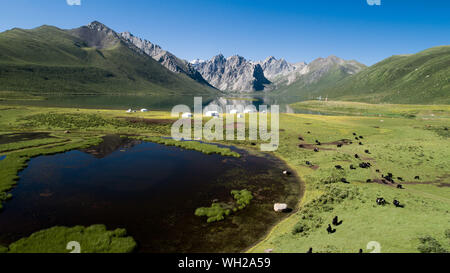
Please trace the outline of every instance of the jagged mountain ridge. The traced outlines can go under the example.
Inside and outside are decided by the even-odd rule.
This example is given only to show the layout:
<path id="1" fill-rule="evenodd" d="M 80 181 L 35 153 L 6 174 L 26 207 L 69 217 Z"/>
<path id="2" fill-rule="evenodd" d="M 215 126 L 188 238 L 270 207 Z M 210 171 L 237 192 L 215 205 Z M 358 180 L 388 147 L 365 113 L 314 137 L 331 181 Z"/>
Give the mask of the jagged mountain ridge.
<path id="1" fill-rule="evenodd" d="M 146 54 L 161 64 L 172 72 L 184 74 L 198 82 L 205 85 L 209 85 L 209 83 L 203 79 L 201 75 L 190 63 L 185 60 L 180 59 L 171 53 L 154 44 L 149 41 L 135 36 L 129 32 L 118 33 L 98 21 L 95 21 L 85 26 L 68 31 L 72 34 L 87 42 L 89 47 L 94 47 L 101 49 L 116 46 L 119 42 L 123 42 L 130 48 L 138 52 Z"/>
<path id="2" fill-rule="evenodd" d="M 285 88 L 299 81 L 306 86 L 315 84 L 323 78 L 330 78 L 328 73 L 335 73 L 334 69 L 339 69 L 340 75 L 336 78 L 339 80 L 347 76 L 352 75 L 362 70 L 365 66 L 353 60 L 347 61 L 332 55 L 326 58 L 320 58 L 316 59 L 309 64 L 305 62 L 290 63 L 283 59 L 277 59 L 271 56 L 262 61 L 248 61 L 243 57 L 236 55 L 226 58 L 221 53 L 208 61 L 204 61 L 197 59 L 190 62 L 202 75 L 210 84 L 219 89 L 225 91 L 243 92 L 248 91 L 271 91 Z"/>
<path id="3" fill-rule="evenodd" d="M 154 44 L 149 41 L 140 38 L 133 35 L 129 32 L 124 32 L 119 35 L 124 39 L 124 40 L 141 50 L 146 54 L 150 56 L 172 72 L 185 74 L 198 82 L 203 84 L 210 85 L 194 67 L 193 65 L 185 60 L 179 58 L 167 51 L 162 49 L 159 45 Z"/>
<path id="4" fill-rule="evenodd" d="M 197 60 L 190 63 L 200 72 L 200 73 L 206 81 L 207 81 L 213 86 L 223 91 L 240 92 L 245 92 L 260 91 L 264 90 L 265 86 L 271 83 L 264 75 L 261 65 L 253 63 L 240 56 L 236 55 L 225 58 L 221 53 L 208 61 L 201 61 Z"/>

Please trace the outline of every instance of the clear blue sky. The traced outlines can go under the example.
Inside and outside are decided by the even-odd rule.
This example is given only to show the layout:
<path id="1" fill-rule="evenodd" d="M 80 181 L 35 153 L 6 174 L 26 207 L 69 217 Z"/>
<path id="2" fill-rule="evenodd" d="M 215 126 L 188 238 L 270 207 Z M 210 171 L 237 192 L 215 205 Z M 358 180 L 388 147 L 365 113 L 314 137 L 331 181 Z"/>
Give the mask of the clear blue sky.
<path id="1" fill-rule="evenodd" d="M 392 55 L 414 53 L 433 46 L 450 44 L 450 1 L 424 0 L 381 0 L 381 6 L 369 6 L 365 0 L 339 0 L 334 1 L 318 0 L 162 0 L 81 0 L 81 6 L 69 6 L 65 0 L 0 0 L 0 32 L 14 27 L 32 28 L 45 24 L 65 28 L 74 28 L 97 20 L 119 32 L 127 31 L 158 44 L 180 57 L 189 60 L 196 58 L 208 59 L 220 52 L 226 56 L 237 54 L 253 60 L 263 59 L 270 55 L 293 62 L 304 61 L 309 62 L 318 57 L 325 57 L 332 54 L 347 59 L 355 59 L 366 64 L 370 65 Z"/>

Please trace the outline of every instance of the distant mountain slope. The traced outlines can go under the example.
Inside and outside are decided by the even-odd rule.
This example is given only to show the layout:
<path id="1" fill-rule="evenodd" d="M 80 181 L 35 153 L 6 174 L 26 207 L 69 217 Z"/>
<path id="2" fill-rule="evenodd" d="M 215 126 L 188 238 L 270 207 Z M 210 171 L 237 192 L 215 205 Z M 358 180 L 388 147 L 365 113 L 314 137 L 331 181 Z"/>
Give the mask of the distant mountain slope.
<path id="1" fill-rule="evenodd" d="M 0 90 L 7 91 L 27 91 L 45 93 L 110 93 L 115 92 L 123 94 L 137 92 L 158 95 L 209 94 L 217 92 L 208 86 L 200 84 L 184 74 L 170 71 L 141 50 L 123 40 L 119 34 L 96 21 L 87 26 L 71 30 L 64 30 L 49 26 L 44 26 L 30 30 L 16 29 L 0 33 Z"/>
<path id="2" fill-rule="evenodd" d="M 330 56 L 326 58 L 319 58 L 291 73 L 286 77 L 279 79 L 277 85 L 277 89 L 272 92 L 272 95 L 292 97 L 292 100 L 300 100 L 313 99 L 319 96 L 325 97 L 329 94 L 321 92 L 333 86 L 340 81 L 350 76 L 359 72 L 365 68 L 365 65 L 352 60 L 348 61 L 342 59 L 335 56 Z"/>
<path id="3" fill-rule="evenodd" d="M 264 75 L 261 65 L 253 63 L 240 56 L 236 55 L 225 58 L 221 53 L 208 61 L 194 61 L 190 63 L 195 67 L 195 69 L 200 72 L 204 79 L 210 83 L 213 86 L 223 91 L 240 92 L 245 92 L 260 91 L 264 90 L 265 86 L 271 83 Z"/>
<path id="4" fill-rule="evenodd" d="M 383 102 L 389 103 L 446 104 L 450 104 L 450 46 L 441 46 L 425 50 L 416 54 L 393 56 L 382 61 L 358 73 L 339 82 L 334 86 L 317 93 L 323 96 L 328 94 L 330 98 L 376 103 Z"/>

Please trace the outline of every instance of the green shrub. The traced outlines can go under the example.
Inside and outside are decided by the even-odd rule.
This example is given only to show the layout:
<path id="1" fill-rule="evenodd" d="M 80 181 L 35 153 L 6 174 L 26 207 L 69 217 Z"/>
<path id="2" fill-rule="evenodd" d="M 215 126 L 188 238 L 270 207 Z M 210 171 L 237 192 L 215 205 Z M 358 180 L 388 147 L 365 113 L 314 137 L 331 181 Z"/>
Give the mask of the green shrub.
<path id="1" fill-rule="evenodd" d="M 231 193 L 236 202 L 237 206 L 238 204 L 238 209 L 240 210 L 244 208 L 248 205 L 250 204 L 250 202 L 253 198 L 253 196 L 251 192 L 245 189 L 243 190 L 232 190 Z"/>
<path id="2" fill-rule="evenodd" d="M 209 207 L 201 207 L 196 209 L 195 214 L 197 216 L 206 216 L 207 218 L 207 222 L 209 223 L 223 220 L 225 216 L 227 216 L 231 213 L 230 209 L 226 208 L 226 205 L 222 203 L 214 203 Z"/>
<path id="3" fill-rule="evenodd" d="M 434 238 L 430 236 L 425 236 L 420 238 L 419 237 L 420 244 L 417 249 L 422 253 L 447 253 L 447 250 L 443 248 L 439 242 Z"/>

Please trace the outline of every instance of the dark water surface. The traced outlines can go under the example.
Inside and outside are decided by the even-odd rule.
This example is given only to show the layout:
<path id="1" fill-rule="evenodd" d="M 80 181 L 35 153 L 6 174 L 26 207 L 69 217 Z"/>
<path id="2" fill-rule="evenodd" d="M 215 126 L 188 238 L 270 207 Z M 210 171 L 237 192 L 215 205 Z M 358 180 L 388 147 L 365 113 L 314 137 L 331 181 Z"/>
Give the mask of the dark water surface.
<path id="1" fill-rule="evenodd" d="M 86 108 L 101 109 L 120 109 L 125 111 L 130 108 L 134 109 L 138 109 L 146 108 L 150 110 L 157 110 L 170 111 L 175 105 L 182 104 L 189 106 L 193 112 L 194 95 L 190 96 L 168 96 L 162 97 L 147 95 L 134 95 L 98 94 L 96 95 L 45 95 L 45 100 L 20 100 L 16 101 L 12 100 L 0 101 L 0 105 L 4 104 L 9 105 L 24 105 L 50 107 Z M 289 104 L 303 100 L 301 98 L 285 96 L 271 96 L 263 94 L 234 94 L 224 95 L 220 97 L 214 96 L 202 96 L 203 107 L 211 104 L 215 104 L 220 106 L 229 105 L 243 105 L 241 106 L 253 105 L 258 109 L 260 105 L 279 105 L 280 112 L 285 113 L 295 113 L 327 115 L 321 112 L 291 108 Z"/>
<path id="2" fill-rule="evenodd" d="M 273 213 L 273 203 L 286 202 L 293 208 L 298 201 L 300 187 L 297 177 L 284 177 L 280 172 L 287 167 L 279 160 L 268 155 L 256 156 L 241 150 L 235 150 L 242 154 L 241 158 L 225 157 L 217 155 L 206 155 L 198 152 L 146 142 L 128 141 L 119 143 L 113 138 L 98 146 L 82 151 L 77 150 L 55 155 L 38 157 L 30 160 L 29 165 L 20 175 L 17 187 L 12 192 L 14 198 L 6 202 L 0 216 L 0 244 L 6 245 L 39 230 L 58 225 L 66 226 L 104 224 L 110 229 L 124 228 L 137 240 L 140 252 L 238 252 L 258 241 L 271 226 L 285 215 Z M 206 224 L 206 218 L 193 215 L 195 209 L 202 206 L 210 206 L 212 201 L 216 199 L 220 202 L 233 202 L 230 191 L 235 189 L 249 189 L 255 197 L 249 206 L 220 222 Z M 110 142 L 117 149 L 107 148 Z"/>

